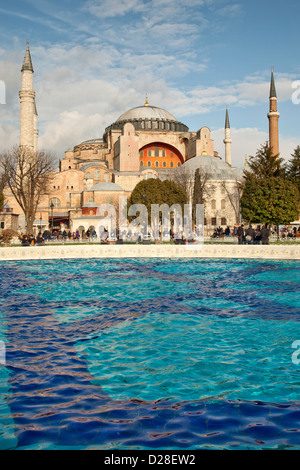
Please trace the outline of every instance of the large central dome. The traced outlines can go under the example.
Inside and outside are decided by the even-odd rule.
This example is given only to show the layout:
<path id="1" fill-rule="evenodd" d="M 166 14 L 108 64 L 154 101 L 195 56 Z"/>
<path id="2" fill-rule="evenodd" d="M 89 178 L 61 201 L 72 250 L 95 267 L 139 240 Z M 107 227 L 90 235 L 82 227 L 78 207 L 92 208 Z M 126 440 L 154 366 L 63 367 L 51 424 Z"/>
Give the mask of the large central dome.
<path id="1" fill-rule="evenodd" d="M 136 107 L 129 110 L 124 113 L 118 118 L 116 122 L 130 121 L 134 119 L 159 119 L 169 121 L 178 122 L 175 116 L 169 112 L 161 108 L 153 106 L 147 105 Z"/>
<path id="2" fill-rule="evenodd" d="M 122 114 L 115 122 L 105 129 L 104 140 L 107 141 L 107 134 L 112 130 L 118 130 L 122 131 L 124 125 L 129 122 L 133 124 L 136 131 L 140 131 L 145 132 L 149 131 L 188 132 L 189 130 L 186 125 L 178 121 L 174 115 L 167 111 L 159 107 L 149 105 L 147 98 L 144 106 L 140 106 L 130 109 Z"/>

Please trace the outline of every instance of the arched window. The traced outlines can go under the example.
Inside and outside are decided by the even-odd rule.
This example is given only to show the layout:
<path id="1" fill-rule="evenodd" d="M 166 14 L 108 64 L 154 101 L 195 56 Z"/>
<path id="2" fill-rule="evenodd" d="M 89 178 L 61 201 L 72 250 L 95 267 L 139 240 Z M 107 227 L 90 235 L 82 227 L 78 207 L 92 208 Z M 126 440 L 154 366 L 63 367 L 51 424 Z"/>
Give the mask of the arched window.
<path id="1" fill-rule="evenodd" d="M 163 167 L 165 168 L 167 166 L 165 160 L 163 163 Z"/>
<path id="2" fill-rule="evenodd" d="M 86 172 L 85 177 L 86 179 L 90 179 L 91 175 L 90 177 L 90 172 Z"/>
<path id="3" fill-rule="evenodd" d="M 224 210 L 225 208 L 226 203 L 225 199 L 222 199 L 221 202 L 221 209 Z"/>
<path id="4" fill-rule="evenodd" d="M 148 161 L 147 166 L 149 167 L 153 166 L 151 164 L 151 161 Z"/>
<path id="5" fill-rule="evenodd" d="M 98 169 L 96 169 L 94 173 L 94 176 L 95 180 L 100 180 L 100 170 Z"/>
<path id="6" fill-rule="evenodd" d="M 159 167 L 159 162 L 157 161 L 155 161 L 155 166 L 158 167 Z"/>
<path id="7" fill-rule="evenodd" d="M 211 205 L 212 209 L 216 209 L 216 200 L 212 200 L 211 203 Z"/>
<path id="8" fill-rule="evenodd" d="M 174 166 L 174 164 L 172 160 L 170 163 L 170 167 L 173 168 Z"/>
<path id="9" fill-rule="evenodd" d="M 57 198 L 51 198 L 50 202 L 49 206 L 50 204 L 50 208 L 52 204 L 54 208 L 59 208 L 61 205 L 61 203 L 59 199 Z"/>

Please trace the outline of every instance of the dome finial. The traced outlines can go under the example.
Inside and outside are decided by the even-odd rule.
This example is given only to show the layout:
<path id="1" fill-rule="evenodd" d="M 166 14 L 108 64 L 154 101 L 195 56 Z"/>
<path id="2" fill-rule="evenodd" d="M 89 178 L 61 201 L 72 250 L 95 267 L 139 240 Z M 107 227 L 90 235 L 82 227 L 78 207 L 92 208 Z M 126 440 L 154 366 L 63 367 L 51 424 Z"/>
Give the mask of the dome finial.
<path id="1" fill-rule="evenodd" d="M 149 106 L 148 100 L 148 96 L 146 92 L 146 100 L 144 106 Z"/>
<path id="2" fill-rule="evenodd" d="M 245 166 L 248 166 L 248 162 L 247 155 L 245 155 Z"/>

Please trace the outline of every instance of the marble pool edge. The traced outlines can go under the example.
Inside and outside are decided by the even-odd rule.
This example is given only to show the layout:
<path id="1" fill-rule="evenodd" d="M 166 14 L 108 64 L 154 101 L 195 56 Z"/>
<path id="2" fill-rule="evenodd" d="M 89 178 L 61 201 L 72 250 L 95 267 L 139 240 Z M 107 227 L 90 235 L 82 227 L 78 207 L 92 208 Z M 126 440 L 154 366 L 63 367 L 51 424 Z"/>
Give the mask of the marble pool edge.
<path id="1" fill-rule="evenodd" d="M 105 245 L 83 245 L 75 244 L 73 245 L 53 245 L 20 247 L 2 247 L 0 250 L 0 261 L 40 260 L 55 259 L 76 259 L 99 258 L 220 258 L 269 259 L 280 260 L 278 259 L 300 260 L 300 245 L 214 245 Z"/>

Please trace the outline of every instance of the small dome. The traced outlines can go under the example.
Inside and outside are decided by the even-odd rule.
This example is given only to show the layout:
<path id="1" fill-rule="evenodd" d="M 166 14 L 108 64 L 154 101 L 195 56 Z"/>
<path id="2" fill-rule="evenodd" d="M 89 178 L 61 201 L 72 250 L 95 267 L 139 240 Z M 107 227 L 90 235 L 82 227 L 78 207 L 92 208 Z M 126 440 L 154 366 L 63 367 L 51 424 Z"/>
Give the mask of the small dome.
<path id="1" fill-rule="evenodd" d="M 105 182 L 101 183 L 98 183 L 92 187 L 89 191 L 124 191 L 123 188 L 116 184 L 111 182 Z"/>

